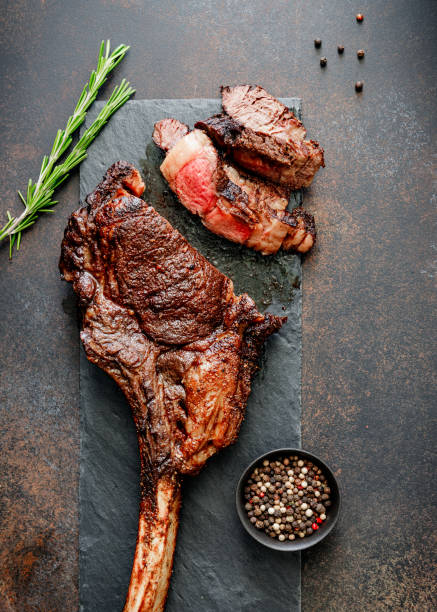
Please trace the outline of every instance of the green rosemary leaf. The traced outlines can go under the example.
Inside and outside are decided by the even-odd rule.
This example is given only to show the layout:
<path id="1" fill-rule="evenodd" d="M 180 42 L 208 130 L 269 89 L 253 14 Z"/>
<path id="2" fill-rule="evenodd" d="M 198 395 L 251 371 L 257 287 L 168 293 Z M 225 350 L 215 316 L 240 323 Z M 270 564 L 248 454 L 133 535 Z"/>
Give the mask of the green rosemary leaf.
<path id="1" fill-rule="evenodd" d="M 26 205 L 26 200 L 22 194 L 21 191 L 18 191 L 18 194 L 24 205 L 25 207 Z"/>
<path id="2" fill-rule="evenodd" d="M 52 207 L 58 203 L 52 199 L 53 192 L 69 177 L 69 173 L 86 158 L 88 147 L 113 114 L 124 104 L 135 91 L 124 79 L 118 87 L 116 87 L 97 118 L 85 132 L 76 145 L 62 162 L 58 163 L 60 159 L 71 145 L 73 135 L 83 123 L 87 111 L 95 99 L 100 88 L 106 80 L 108 75 L 124 57 L 129 48 L 125 45 L 120 45 L 111 53 L 110 40 L 101 42 L 98 54 L 97 69 L 92 71 L 88 82 L 84 87 L 79 97 L 73 113 L 69 118 L 64 130 L 59 129 L 56 134 L 50 154 L 43 157 L 40 174 L 35 184 L 30 178 L 28 182 L 26 198 L 19 190 L 18 194 L 25 208 L 21 215 L 14 217 L 7 211 L 8 220 L 0 230 L 0 242 L 9 237 L 9 254 L 10 258 L 15 243 L 17 250 L 20 246 L 22 232 L 35 223 L 40 213 L 53 212 Z"/>
<path id="3" fill-rule="evenodd" d="M 16 238 L 16 234 L 15 234 L 11 236 L 10 235 L 9 248 L 9 256 L 11 259 L 12 255 L 12 251 Z"/>

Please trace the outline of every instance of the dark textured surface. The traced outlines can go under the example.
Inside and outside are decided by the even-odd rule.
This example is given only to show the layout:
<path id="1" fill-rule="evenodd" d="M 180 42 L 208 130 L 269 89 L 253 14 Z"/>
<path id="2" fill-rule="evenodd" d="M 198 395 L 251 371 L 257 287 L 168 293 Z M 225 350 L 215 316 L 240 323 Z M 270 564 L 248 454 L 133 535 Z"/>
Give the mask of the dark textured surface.
<path id="1" fill-rule="evenodd" d="M 303 611 L 372 610 L 432 610 L 434 493 L 432 411 L 436 403 L 435 328 L 436 255 L 435 202 L 431 180 L 431 155 L 436 119 L 436 3 L 432 0 L 369 0 L 347 3 L 337 0 L 293 0 L 234 2 L 115 0 L 2 2 L 1 21 L 2 85 L 1 210 L 20 211 L 16 190 L 37 174 L 42 156 L 50 148 L 56 129 L 63 125 L 95 60 L 96 48 L 102 37 L 133 45 L 112 82 L 126 76 L 135 83 L 138 98 L 216 97 L 220 83 L 258 82 L 276 95 L 294 95 L 303 98 L 306 127 L 325 147 L 327 164 L 305 196 L 305 204 L 316 216 L 320 236 L 315 252 L 305 260 L 303 283 L 303 447 L 316 452 L 338 471 L 343 487 L 343 510 L 338 527 L 323 544 L 303 555 L 302 592 Z M 23 611 L 76 609 L 78 601 L 78 507 L 79 359 L 75 310 L 70 288 L 57 280 L 57 262 L 61 237 L 69 213 L 78 206 L 78 176 L 59 192 L 60 205 L 54 215 L 40 220 L 23 241 L 23 250 L 11 265 L 1 249 L 1 380 L 0 384 L 2 464 L 0 547 L 3 608 Z M 353 87 L 358 78 L 364 80 L 364 92 L 356 96 Z M 354 52 L 365 47 L 367 56 L 359 63 Z M 320 55 L 329 57 L 326 69 L 319 68 Z M 315 51 L 312 39 L 322 37 L 322 48 Z M 363 11 L 365 21 L 358 26 L 354 14 Z M 335 47 L 345 43 L 345 54 L 339 58 Z"/>
<path id="2" fill-rule="evenodd" d="M 235 489 L 240 475 L 253 458 L 271 448 L 300 446 L 301 292 L 301 263 L 299 255 L 287 254 L 268 258 L 231 243 L 211 233 L 175 199 L 158 169 L 164 156 L 151 140 L 154 123 L 165 117 L 175 117 L 192 127 L 196 120 L 219 112 L 219 100 L 139 100 L 130 102 L 117 113 L 89 150 L 89 156 L 80 169 L 80 195 L 82 199 L 93 190 L 108 166 L 119 157 L 141 168 L 147 185 L 145 197 L 203 254 L 234 281 L 236 294 L 246 291 L 256 299 L 262 312 L 268 302 L 269 311 L 288 316 L 288 320 L 279 333 L 269 338 L 259 374 L 255 378 L 238 442 L 209 461 L 199 476 L 185 480 L 178 538 L 167 607 L 168 612 L 193 612 L 193 602 L 198 602 L 198 610 L 213 611 L 236 609 L 249 612 L 256 606 L 267 608 L 274 595 L 276 612 L 297 612 L 300 608 L 300 556 L 272 552 L 259 545 L 243 531 L 235 510 Z M 103 612 L 122 608 L 127 590 L 135 547 L 139 504 L 139 460 L 135 430 L 126 401 L 114 382 L 88 361 L 82 351 L 80 363 L 81 430 L 80 489 L 80 604 L 82 612 Z M 299 115 L 299 101 L 286 99 L 286 103 Z M 98 102 L 86 121 L 87 127 L 100 109 Z M 291 206 L 301 203 L 301 193 L 296 193 Z"/>

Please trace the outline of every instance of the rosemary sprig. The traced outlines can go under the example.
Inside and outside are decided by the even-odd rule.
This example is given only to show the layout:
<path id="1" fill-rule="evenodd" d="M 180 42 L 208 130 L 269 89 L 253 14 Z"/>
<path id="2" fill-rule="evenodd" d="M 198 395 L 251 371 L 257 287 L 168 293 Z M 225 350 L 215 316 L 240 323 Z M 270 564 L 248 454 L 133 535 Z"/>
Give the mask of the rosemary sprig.
<path id="1" fill-rule="evenodd" d="M 110 54 L 110 41 L 102 42 L 99 52 L 97 67 L 91 74 L 89 81 L 85 86 L 77 103 L 75 110 L 68 120 L 65 130 L 58 130 L 50 155 L 43 158 L 39 177 L 36 183 L 29 179 L 26 197 L 19 191 L 19 196 L 25 207 L 21 215 L 14 217 L 7 211 L 8 222 L 0 229 L 0 242 L 9 237 L 10 242 L 9 253 L 11 258 L 14 244 L 19 251 L 22 231 L 34 224 L 40 214 L 53 211 L 52 207 L 58 203 L 52 199 L 54 191 L 61 183 L 67 179 L 72 169 L 83 161 L 87 156 L 87 149 L 97 135 L 110 118 L 129 98 L 135 92 L 127 81 L 123 80 L 119 86 L 115 88 L 111 96 L 94 122 L 84 133 L 76 145 L 62 163 L 55 165 L 71 144 L 73 134 L 84 121 L 88 109 L 95 99 L 99 89 L 106 80 L 108 75 L 124 57 L 129 47 L 125 45 L 119 46 Z"/>

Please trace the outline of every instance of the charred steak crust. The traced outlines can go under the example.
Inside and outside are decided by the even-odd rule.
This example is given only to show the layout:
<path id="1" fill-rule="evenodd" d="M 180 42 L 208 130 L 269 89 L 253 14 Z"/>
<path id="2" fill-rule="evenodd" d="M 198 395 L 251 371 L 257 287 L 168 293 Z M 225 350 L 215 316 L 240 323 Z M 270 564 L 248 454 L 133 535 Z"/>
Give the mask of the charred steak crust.
<path id="1" fill-rule="evenodd" d="M 235 296 L 232 282 L 205 259 L 163 218 L 140 197 L 145 187 L 137 170 L 126 162 L 118 162 L 109 168 L 102 181 L 86 199 L 86 205 L 72 214 L 65 231 L 59 265 L 62 277 L 73 284 L 82 312 L 81 337 L 88 359 L 109 374 L 119 385 L 130 404 L 137 431 L 141 461 L 141 495 L 138 540 L 125 611 L 163 611 L 170 576 L 180 502 L 180 479 L 183 474 L 196 474 L 212 454 L 236 440 L 262 345 L 268 336 L 279 329 L 286 319 L 269 314 L 261 315 L 249 295 Z"/>
<path id="2" fill-rule="evenodd" d="M 324 153 L 318 142 L 311 140 L 305 140 L 306 131 L 303 125 L 288 108 L 258 85 L 241 85 L 234 87 L 221 87 L 223 113 L 196 123 L 195 127 L 203 130 L 241 166 L 253 173 L 266 178 L 276 183 L 286 185 L 293 189 L 309 186 L 319 168 L 324 166 Z"/>
<path id="3" fill-rule="evenodd" d="M 204 130 L 214 141 L 220 148 L 231 150 L 233 145 L 242 134 L 244 127 L 239 123 L 224 113 L 217 114 L 205 120 L 200 120 L 195 123 L 195 128 Z"/>
<path id="4" fill-rule="evenodd" d="M 291 211 L 287 211 L 282 218 L 282 221 L 286 223 L 295 228 L 299 227 L 299 222 L 303 223 L 305 227 L 305 233 L 312 235 L 315 241 L 316 237 L 316 231 L 314 218 L 311 214 L 306 211 L 301 207 L 297 207 Z"/>

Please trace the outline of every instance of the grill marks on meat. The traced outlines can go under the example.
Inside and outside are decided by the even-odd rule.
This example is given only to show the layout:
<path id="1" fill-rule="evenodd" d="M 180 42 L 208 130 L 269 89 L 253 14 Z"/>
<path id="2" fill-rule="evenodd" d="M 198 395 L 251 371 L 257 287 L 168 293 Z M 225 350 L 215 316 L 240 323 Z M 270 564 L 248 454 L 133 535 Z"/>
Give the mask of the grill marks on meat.
<path id="1" fill-rule="evenodd" d="M 305 140 L 306 131 L 303 125 L 289 109 L 259 86 L 242 85 L 234 87 L 221 87 L 223 113 L 196 123 L 195 127 L 202 129 L 242 167 L 273 182 L 296 189 L 310 185 L 318 169 L 324 166 L 323 149 L 314 140 Z"/>
<path id="2" fill-rule="evenodd" d="M 286 211 L 290 193 L 287 187 L 277 186 L 252 176 L 246 175 L 222 159 L 210 139 L 203 131 L 196 129 L 184 135 L 184 127 L 178 128 L 176 119 L 163 119 L 155 125 L 153 139 L 157 145 L 168 152 L 161 166 L 162 173 L 181 202 L 191 212 L 200 216 L 204 225 L 213 232 L 235 242 L 240 243 L 266 254 L 276 253 L 280 247 L 305 252 L 310 249 L 315 240 L 315 226 L 311 216 L 299 214 Z M 182 134 L 181 138 L 169 150 L 167 144 L 175 141 L 175 134 Z"/>
<path id="3" fill-rule="evenodd" d="M 131 407 L 137 431 L 141 461 L 141 493 L 139 527 L 135 556 L 125 611 L 163 611 L 171 572 L 181 499 L 180 490 L 181 475 L 197 473 L 207 458 L 236 439 L 260 352 L 265 339 L 280 328 L 285 319 L 258 312 L 252 299 L 248 295 L 235 296 L 232 283 L 203 257 L 147 203 L 140 199 L 144 186 L 138 171 L 126 162 L 116 162 L 107 172 L 103 180 L 86 200 L 86 205 L 71 215 L 63 240 L 60 267 L 63 278 L 72 283 L 83 312 L 81 337 L 88 359 L 108 373 L 122 389 Z"/>

